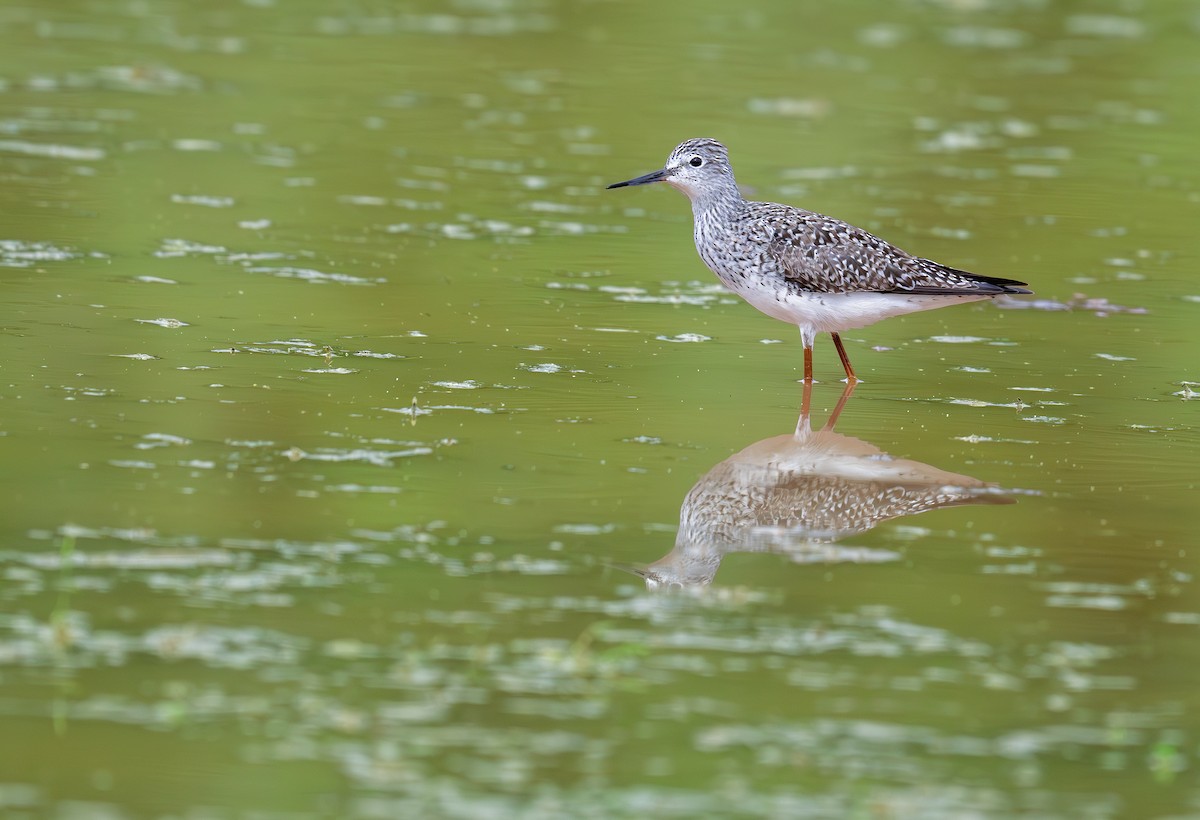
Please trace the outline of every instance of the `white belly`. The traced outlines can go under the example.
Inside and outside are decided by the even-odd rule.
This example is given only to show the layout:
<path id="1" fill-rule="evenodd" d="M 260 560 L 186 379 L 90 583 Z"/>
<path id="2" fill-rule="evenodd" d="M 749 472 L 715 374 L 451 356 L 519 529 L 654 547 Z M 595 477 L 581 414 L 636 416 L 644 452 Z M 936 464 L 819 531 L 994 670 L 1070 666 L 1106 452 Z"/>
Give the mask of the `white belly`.
<path id="1" fill-rule="evenodd" d="M 940 307 L 985 299 L 987 295 L 928 295 L 868 292 L 836 293 L 789 293 L 782 290 L 745 287 L 733 287 L 736 293 L 760 311 L 776 319 L 798 326 L 806 336 L 820 332 L 835 332 L 864 327 L 887 318 Z"/>

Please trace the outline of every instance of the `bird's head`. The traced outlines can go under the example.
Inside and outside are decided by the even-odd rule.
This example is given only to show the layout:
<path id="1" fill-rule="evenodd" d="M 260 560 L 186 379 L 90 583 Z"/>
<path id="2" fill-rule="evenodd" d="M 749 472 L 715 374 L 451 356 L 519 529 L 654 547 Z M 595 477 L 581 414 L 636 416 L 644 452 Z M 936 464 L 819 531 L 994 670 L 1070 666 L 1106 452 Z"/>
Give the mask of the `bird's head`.
<path id="1" fill-rule="evenodd" d="M 708 138 L 685 140 L 671 152 L 666 164 L 662 169 L 622 182 L 609 185 L 609 189 L 660 182 L 666 182 L 682 192 L 694 201 L 731 188 L 736 191 L 726 147 L 718 141 Z"/>

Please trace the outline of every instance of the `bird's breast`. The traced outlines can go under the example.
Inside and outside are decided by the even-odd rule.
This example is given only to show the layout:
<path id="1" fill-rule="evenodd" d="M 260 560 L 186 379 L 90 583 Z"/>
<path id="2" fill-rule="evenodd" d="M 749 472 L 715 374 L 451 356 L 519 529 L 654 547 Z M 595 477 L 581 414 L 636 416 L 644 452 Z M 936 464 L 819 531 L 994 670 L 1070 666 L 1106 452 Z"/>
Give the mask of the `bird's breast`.
<path id="1" fill-rule="evenodd" d="M 695 226 L 694 239 L 698 253 L 702 260 L 726 285 L 736 290 L 753 280 L 759 287 L 762 279 L 779 279 L 778 266 L 767 254 L 765 245 L 756 242 L 744 235 L 731 231 L 725 226 L 698 219 Z"/>

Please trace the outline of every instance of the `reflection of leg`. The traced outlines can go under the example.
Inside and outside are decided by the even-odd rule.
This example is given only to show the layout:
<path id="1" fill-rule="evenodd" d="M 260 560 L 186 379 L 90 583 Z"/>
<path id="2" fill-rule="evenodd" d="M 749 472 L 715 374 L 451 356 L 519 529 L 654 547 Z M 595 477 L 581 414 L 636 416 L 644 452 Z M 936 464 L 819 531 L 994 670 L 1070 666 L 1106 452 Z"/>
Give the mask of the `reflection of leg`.
<path id="1" fill-rule="evenodd" d="M 802 385 L 802 399 L 799 417 L 796 424 L 795 435 L 801 438 L 811 435 L 810 412 L 811 405 L 812 381 L 805 381 Z"/>
<path id="2" fill-rule="evenodd" d="M 857 381 L 849 380 L 846 385 L 841 396 L 823 428 L 825 430 L 832 431 L 839 417 L 855 389 Z"/>
<path id="3" fill-rule="evenodd" d="M 853 384 L 857 379 L 838 333 L 834 332 L 831 335 L 847 377 L 847 382 Z"/>

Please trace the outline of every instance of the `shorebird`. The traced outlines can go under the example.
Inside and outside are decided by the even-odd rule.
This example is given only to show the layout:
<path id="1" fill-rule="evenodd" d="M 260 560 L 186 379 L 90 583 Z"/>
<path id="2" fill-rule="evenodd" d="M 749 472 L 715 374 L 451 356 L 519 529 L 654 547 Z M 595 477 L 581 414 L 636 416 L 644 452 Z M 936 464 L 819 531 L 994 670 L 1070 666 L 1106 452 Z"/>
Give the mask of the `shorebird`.
<path id="1" fill-rule="evenodd" d="M 689 139 L 675 148 L 662 169 L 607 187 L 611 189 L 663 181 L 687 195 L 693 207 L 695 244 L 702 260 L 726 286 L 763 313 L 799 327 L 804 351 L 804 382 L 812 382 L 812 350 L 817 332 L 830 332 L 849 383 L 858 381 L 838 333 L 860 328 L 889 317 L 1005 294 L 1029 294 L 1025 282 L 971 273 L 914 256 L 865 231 L 840 220 L 789 205 L 745 200 L 736 184 L 726 147 L 715 139 Z"/>
<path id="2" fill-rule="evenodd" d="M 801 411 L 794 433 L 768 438 L 748 446 L 711 468 L 689 491 L 681 507 L 679 528 L 673 550 L 648 566 L 628 569 L 643 578 L 649 590 L 701 587 L 711 584 L 725 555 L 735 552 L 767 552 L 784 555 L 796 563 L 878 562 L 899 559 L 893 551 L 841 545 L 836 542 L 867 531 L 888 520 L 952 506 L 975 504 L 1011 504 L 1016 501 L 989 483 L 970 476 L 949 472 L 914 460 L 894 458 L 868 442 L 833 431 L 855 385 L 849 382 L 824 427 L 814 432 L 810 423 L 810 383 L 803 386 Z"/>

